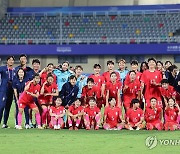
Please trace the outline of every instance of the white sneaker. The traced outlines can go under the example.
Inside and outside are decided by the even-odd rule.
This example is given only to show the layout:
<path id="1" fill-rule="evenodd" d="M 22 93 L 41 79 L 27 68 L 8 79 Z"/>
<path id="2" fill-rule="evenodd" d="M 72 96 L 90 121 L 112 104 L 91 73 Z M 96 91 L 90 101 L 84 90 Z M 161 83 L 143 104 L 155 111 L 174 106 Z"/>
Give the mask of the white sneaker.
<path id="1" fill-rule="evenodd" d="M 16 129 L 20 126 L 17 125 L 16 124 L 14 128 Z"/>
<path id="2" fill-rule="evenodd" d="M 22 126 L 19 126 L 15 129 L 22 130 L 23 129 Z"/>
<path id="3" fill-rule="evenodd" d="M 55 131 L 58 127 L 57 125 L 54 125 L 54 126 Z"/>
<path id="4" fill-rule="evenodd" d="M 42 125 L 38 125 L 37 129 L 38 127 L 38 129 L 42 129 L 44 128 L 40 126 Z"/>
<path id="5" fill-rule="evenodd" d="M 139 126 L 138 128 L 137 126 L 136 130 L 140 130 Z"/>
<path id="6" fill-rule="evenodd" d="M 9 128 L 11 127 L 7 127 L 9 126 L 4 124 L 3 123 L 2 128 Z"/>
<path id="7" fill-rule="evenodd" d="M 129 129 L 130 130 L 134 130 L 131 126 Z"/>
<path id="8" fill-rule="evenodd" d="M 30 129 L 31 128 L 30 125 L 26 124 L 25 127 L 25 129 Z"/>
<path id="9" fill-rule="evenodd" d="M 57 125 L 57 128 L 58 130 L 61 129 L 60 125 Z"/>

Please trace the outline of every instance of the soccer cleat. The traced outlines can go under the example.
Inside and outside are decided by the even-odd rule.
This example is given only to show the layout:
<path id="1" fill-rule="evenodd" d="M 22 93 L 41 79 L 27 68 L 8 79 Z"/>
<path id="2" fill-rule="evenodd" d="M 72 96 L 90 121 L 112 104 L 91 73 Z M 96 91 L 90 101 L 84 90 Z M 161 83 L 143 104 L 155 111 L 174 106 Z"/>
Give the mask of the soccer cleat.
<path id="1" fill-rule="evenodd" d="M 131 126 L 129 129 L 130 130 L 134 130 Z"/>
<path id="2" fill-rule="evenodd" d="M 57 130 L 57 125 L 54 125 L 54 130 Z"/>
<path id="3" fill-rule="evenodd" d="M 14 125 L 16 126 L 13 128 L 17 129 L 18 127 L 18 125 Z"/>
<path id="4" fill-rule="evenodd" d="M 44 123 L 42 127 L 44 128 L 42 129 L 47 129 L 47 125 L 45 124 Z"/>
<path id="5" fill-rule="evenodd" d="M 30 129 L 31 128 L 27 123 L 25 126 L 25 129 Z"/>
<path id="6" fill-rule="evenodd" d="M 69 130 L 73 130 L 73 129 L 72 125 L 70 128 L 69 126 Z"/>
<path id="7" fill-rule="evenodd" d="M 2 128 L 9 128 L 11 127 L 7 127 L 9 126 L 4 124 L 3 123 Z"/>
<path id="8" fill-rule="evenodd" d="M 75 127 L 74 130 L 78 130 L 78 127 Z"/>
<path id="9" fill-rule="evenodd" d="M 140 130 L 139 126 L 138 128 L 137 126 L 136 130 Z"/>
<path id="10" fill-rule="evenodd" d="M 42 125 L 37 125 L 39 126 L 36 128 L 40 129 L 44 129 L 44 128 L 40 126 Z"/>
<path id="11" fill-rule="evenodd" d="M 22 126 L 19 126 L 15 129 L 22 130 L 23 129 Z"/>
<path id="12" fill-rule="evenodd" d="M 59 125 L 57 125 L 57 130 L 60 130 L 61 128 L 61 126 Z"/>

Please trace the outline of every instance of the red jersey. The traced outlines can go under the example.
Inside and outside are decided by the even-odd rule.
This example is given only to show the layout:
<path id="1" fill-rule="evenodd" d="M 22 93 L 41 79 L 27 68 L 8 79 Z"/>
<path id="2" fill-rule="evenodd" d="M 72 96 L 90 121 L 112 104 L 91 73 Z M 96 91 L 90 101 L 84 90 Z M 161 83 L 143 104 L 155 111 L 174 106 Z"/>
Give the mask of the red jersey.
<path id="1" fill-rule="evenodd" d="M 136 109 L 138 110 L 134 110 L 131 108 L 129 109 L 128 110 L 126 115 L 128 119 L 129 117 L 129 122 L 136 124 L 137 123 L 140 121 L 141 117 L 144 117 L 143 112 L 144 111 L 140 108 Z"/>
<path id="2" fill-rule="evenodd" d="M 143 72 L 141 78 L 141 83 L 142 81 L 145 85 L 145 93 L 144 95 L 146 99 L 150 99 L 151 97 L 160 98 L 161 96 L 159 89 L 159 87 L 152 84 L 152 81 L 154 81 L 159 84 L 161 82 L 162 78 L 162 73 L 161 75 L 160 71 L 155 70 L 154 72 L 149 72 L 151 71 L 147 70 Z"/>
<path id="3" fill-rule="evenodd" d="M 155 108 L 155 110 L 150 107 L 148 108 L 146 108 L 145 117 L 146 122 L 153 122 L 159 120 L 160 120 L 160 118 L 162 110 L 160 107 Z"/>
<path id="4" fill-rule="evenodd" d="M 106 85 L 106 90 L 109 91 L 109 97 L 112 97 L 117 98 L 118 90 L 121 90 L 122 88 L 122 83 L 120 81 L 116 81 L 116 83 L 114 84 L 110 81 L 111 82 L 107 82 Z"/>
<path id="5" fill-rule="evenodd" d="M 108 70 L 106 73 L 105 71 L 102 75 L 104 78 L 105 82 L 110 82 L 110 74 L 111 74 Z M 117 81 L 120 81 L 120 74 L 118 72 L 114 71 L 116 73 L 117 77 Z"/>
<path id="6" fill-rule="evenodd" d="M 125 85 L 128 86 L 128 87 L 123 94 L 123 97 L 126 98 L 127 97 L 132 99 L 137 97 L 138 91 L 142 90 L 141 89 L 141 87 L 140 82 L 135 82 L 137 81 L 130 82 L 129 80 L 129 82 L 126 80 L 125 79 L 124 85 L 125 87 Z"/>
<path id="7" fill-rule="evenodd" d="M 34 102 L 34 97 L 29 94 L 25 93 L 27 92 L 25 91 L 20 95 L 19 102 L 23 103 L 22 102 L 26 103 L 31 102 L 29 103 Z M 35 85 L 32 83 L 31 82 L 29 89 L 27 91 L 31 93 L 36 94 L 39 92 L 40 92 L 40 85 L 39 84 Z M 27 82 L 26 85 L 30 83 L 28 82 Z"/>
<path id="8" fill-rule="evenodd" d="M 96 88 L 93 86 L 90 90 L 87 85 L 83 87 L 81 96 L 83 99 L 86 98 L 86 102 L 83 102 L 87 104 L 89 103 L 89 98 L 91 97 L 95 97 L 96 95 Z"/>
<path id="9" fill-rule="evenodd" d="M 84 111 L 84 112 L 89 115 L 89 117 L 93 119 L 94 117 L 95 119 L 95 117 L 100 111 L 100 109 L 96 106 L 92 107 L 94 108 L 86 107 Z"/>
<path id="10" fill-rule="evenodd" d="M 159 87 L 160 91 L 162 96 L 168 98 L 172 98 L 174 96 L 175 98 L 176 94 L 176 90 L 175 92 L 174 87 L 169 85 L 168 88 L 169 89 L 165 89 L 161 87 Z"/>
<path id="11" fill-rule="evenodd" d="M 93 74 L 89 76 L 89 78 L 93 78 L 94 80 L 94 86 L 96 90 L 96 94 L 97 98 L 100 98 L 101 94 L 101 88 L 104 83 L 105 85 L 105 80 L 103 76 L 99 75 L 100 76 L 97 76 Z"/>
<path id="12" fill-rule="evenodd" d="M 172 109 L 168 107 L 165 111 L 165 113 L 167 117 L 166 118 L 166 122 L 172 122 L 177 123 L 177 119 L 179 111 L 179 109 L 175 107 L 175 108 Z"/>
<path id="13" fill-rule="evenodd" d="M 44 86 L 44 94 L 51 93 L 55 93 L 58 88 L 57 84 L 56 83 L 52 83 L 50 86 L 47 82 Z M 41 95 L 40 94 L 39 99 L 44 99 L 49 100 L 53 97 L 49 95 L 47 96 Z M 52 101 L 52 100 L 51 99 L 51 101 Z"/>
<path id="14" fill-rule="evenodd" d="M 40 77 L 41 79 L 41 84 L 43 84 L 47 79 L 48 72 L 43 72 Z M 52 73 L 54 80 L 53 82 L 56 83 L 56 78 L 57 78 L 55 74 Z"/>
<path id="15" fill-rule="evenodd" d="M 122 120 L 118 117 L 120 117 L 122 113 L 121 114 L 121 109 L 118 107 L 110 108 L 112 107 L 106 107 L 105 110 L 104 115 L 107 116 L 106 121 L 106 123 L 109 123 L 111 125 L 115 125 L 119 122 Z"/>
<path id="16" fill-rule="evenodd" d="M 63 114 L 64 111 L 65 113 L 65 108 L 62 106 L 57 107 L 55 106 L 51 106 L 50 109 L 52 112 L 53 113 L 58 115 Z"/>
<path id="17" fill-rule="evenodd" d="M 80 106 L 76 108 L 75 105 L 71 105 L 69 108 L 69 112 L 74 115 L 81 113 L 84 109 L 82 106 Z"/>

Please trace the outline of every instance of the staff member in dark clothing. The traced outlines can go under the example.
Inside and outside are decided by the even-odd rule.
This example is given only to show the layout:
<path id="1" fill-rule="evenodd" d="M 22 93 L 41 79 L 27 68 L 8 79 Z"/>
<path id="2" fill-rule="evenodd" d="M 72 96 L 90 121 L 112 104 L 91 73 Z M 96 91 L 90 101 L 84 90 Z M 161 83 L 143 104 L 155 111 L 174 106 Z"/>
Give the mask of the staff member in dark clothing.
<path id="1" fill-rule="evenodd" d="M 15 74 L 15 69 L 13 67 L 15 58 L 13 57 L 15 56 L 11 56 L 7 57 L 7 65 L 3 66 L 0 67 L 1 82 L 0 85 L 0 123 L 1 123 L 3 115 L 4 112 L 4 119 L 3 123 L 2 128 L 8 128 L 7 122 L 9 117 L 9 114 L 12 103 L 13 97 L 13 93 L 12 82 L 14 78 Z"/>

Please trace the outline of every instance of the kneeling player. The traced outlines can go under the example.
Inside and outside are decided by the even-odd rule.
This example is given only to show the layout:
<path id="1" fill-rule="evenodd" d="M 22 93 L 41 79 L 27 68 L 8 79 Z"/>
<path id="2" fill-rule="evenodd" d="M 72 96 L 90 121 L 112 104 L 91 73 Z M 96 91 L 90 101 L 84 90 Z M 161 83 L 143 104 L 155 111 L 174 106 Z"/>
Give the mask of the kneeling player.
<path id="1" fill-rule="evenodd" d="M 73 130 L 74 127 L 75 131 L 76 129 L 77 131 L 80 124 L 83 114 L 83 110 L 84 110 L 82 106 L 80 106 L 81 104 L 81 102 L 79 98 L 77 98 L 74 103 L 74 104 L 69 107 L 68 112 L 68 120 L 69 130 Z"/>
<path id="2" fill-rule="evenodd" d="M 36 121 L 38 125 L 38 128 L 41 129 L 42 129 L 41 125 L 41 121 L 40 114 L 38 108 L 35 103 L 34 100 L 34 98 L 38 98 L 40 90 L 40 84 L 39 86 L 40 78 L 39 74 L 35 74 L 33 80 L 28 82 L 25 87 L 24 90 L 24 91 L 21 95 L 18 102 L 19 109 L 18 118 L 18 125 L 17 129 L 22 129 L 22 114 L 25 107 L 28 106 L 35 112 L 36 116 Z"/>
<path id="3" fill-rule="evenodd" d="M 52 127 L 56 130 L 58 130 L 64 127 L 64 124 L 63 117 L 65 114 L 65 109 L 62 105 L 61 107 L 62 102 L 61 98 L 59 96 L 55 96 L 57 97 L 54 97 L 54 100 L 55 106 L 51 106 L 50 109 L 51 123 Z"/>
<path id="4" fill-rule="evenodd" d="M 147 130 L 151 130 L 155 128 L 155 129 L 160 130 L 164 129 L 163 128 L 163 123 L 161 122 L 162 116 L 162 108 L 160 107 L 158 107 L 157 103 L 157 99 L 154 97 L 153 96 L 150 100 L 150 107 L 148 108 L 146 108 L 145 115 L 146 124 L 146 128 Z"/>
<path id="5" fill-rule="evenodd" d="M 135 130 L 133 129 L 139 130 L 143 128 L 144 128 L 143 121 L 144 121 L 144 117 L 143 110 L 139 107 L 140 105 L 140 101 L 137 99 L 132 99 L 131 104 L 132 108 L 130 108 L 127 110 L 126 119 L 127 125 L 126 123 L 125 128 L 131 130 Z"/>
<path id="6" fill-rule="evenodd" d="M 104 129 L 109 130 L 113 130 L 111 129 L 117 130 L 121 130 L 124 126 L 124 120 L 122 120 L 122 116 L 121 109 L 118 107 L 116 107 L 116 102 L 115 98 L 109 98 L 108 101 L 109 102 L 109 106 L 105 108 L 104 117 L 104 126 L 103 124 Z"/>
<path id="7" fill-rule="evenodd" d="M 92 129 L 96 128 L 94 129 L 97 130 L 99 129 L 99 126 L 101 122 L 101 113 L 99 108 L 97 107 L 95 98 L 94 97 L 90 97 L 92 98 L 89 98 L 89 106 L 85 108 L 84 113 L 85 111 L 84 116 L 84 121 L 86 128 L 86 130 L 90 130 L 90 128 Z"/>
<path id="8" fill-rule="evenodd" d="M 167 101 L 169 102 L 166 104 L 165 113 L 166 118 L 165 119 L 165 126 L 164 124 L 165 130 L 176 130 L 178 127 L 178 123 L 177 119 L 179 115 L 180 117 L 180 112 L 178 104 L 175 102 L 175 99 L 171 98 Z"/>

